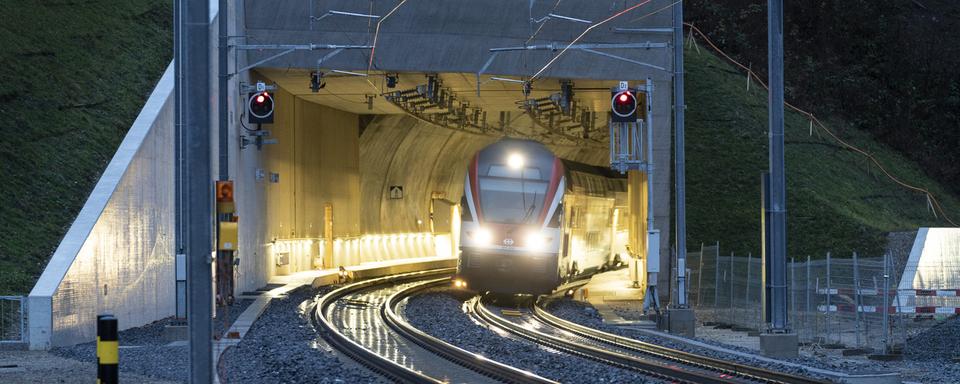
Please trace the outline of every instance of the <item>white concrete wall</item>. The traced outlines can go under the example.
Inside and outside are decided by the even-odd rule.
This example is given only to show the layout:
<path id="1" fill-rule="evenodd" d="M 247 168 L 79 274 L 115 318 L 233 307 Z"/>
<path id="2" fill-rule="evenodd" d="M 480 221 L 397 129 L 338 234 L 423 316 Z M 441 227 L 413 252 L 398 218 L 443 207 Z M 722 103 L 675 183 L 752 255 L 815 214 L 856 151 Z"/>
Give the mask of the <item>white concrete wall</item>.
<path id="1" fill-rule="evenodd" d="M 30 348 L 40 349 L 95 340 L 95 317 L 101 313 L 111 313 L 117 316 L 121 329 L 140 325 L 173 315 L 174 301 L 173 132 L 173 68 L 170 64 L 101 177 L 80 213 L 58 247 L 30 295 L 28 301 Z"/>

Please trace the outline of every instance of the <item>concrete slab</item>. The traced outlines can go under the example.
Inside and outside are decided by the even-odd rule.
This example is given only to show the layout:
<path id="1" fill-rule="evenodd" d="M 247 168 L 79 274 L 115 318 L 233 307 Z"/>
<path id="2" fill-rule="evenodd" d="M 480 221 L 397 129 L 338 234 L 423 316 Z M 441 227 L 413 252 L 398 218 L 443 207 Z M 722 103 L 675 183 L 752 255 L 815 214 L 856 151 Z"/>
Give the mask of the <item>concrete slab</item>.
<path id="1" fill-rule="evenodd" d="M 671 308 L 666 311 L 667 320 L 666 323 L 667 331 L 673 334 L 689 337 L 695 337 L 696 330 L 695 313 L 693 309 L 683 308 L 685 309 Z"/>
<path id="2" fill-rule="evenodd" d="M 799 357 L 799 352 L 798 335 L 795 333 L 785 333 L 781 334 L 767 333 L 760 334 L 760 345 L 761 353 L 765 356 L 777 358 L 794 358 Z"/>

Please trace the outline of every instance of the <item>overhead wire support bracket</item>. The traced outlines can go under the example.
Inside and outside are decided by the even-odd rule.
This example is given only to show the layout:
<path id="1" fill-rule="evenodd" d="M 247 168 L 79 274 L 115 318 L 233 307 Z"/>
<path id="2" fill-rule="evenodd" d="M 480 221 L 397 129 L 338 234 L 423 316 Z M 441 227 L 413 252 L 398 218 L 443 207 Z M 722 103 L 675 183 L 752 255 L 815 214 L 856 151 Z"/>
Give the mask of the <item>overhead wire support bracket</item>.
<path id="1" fill-rule="evenodd" d="M 333 49 L 334 51 L 319 60 L 317 64 L 341 52 L 346 49 L 369 49 L 373 46 L 363 45 L 349 45 L 327 44 L 239 44 L 231 46 L 238 50 L 281 50 L 283 51 L 248 65 L 229 74 L 229 76 L 233 76 L 237 74 L 256 67 L 273 60 L 299 50 L 322 50 Z"/>
<path id="2" fill-rule="evenodd" d="M 559 19 L 576 22 L 588 24 L 592 24 L 592 21 L 577 18 L 549 13 L 548 15 L 543 17 L 539 19 L 530 19 L 534 23 L 538 24 L 546 21 L 550 19 Z"/>
<path id="3" fill-rule="evenodd" d="M 310 16 L 312 21 L 318 21 L 330 16 L 336 15 L 357 17 L 375 19 L 382 18 L 378 15 L 364 14 L 349 12 L 331 10 L 326 13 L 318 17 L 314 16 Z"/>
<path id="4" fill-rule="evenodd" d="M 674 32 L 674 27 L 661 27 L 639 28 L 630 28 L 616 27 L 612 29 L 614 33 L 661 33 L 665 34 Z"/>
<path id="5" fill-rule="evenodd" d="M 594 43 L 576 44 L 570 45 L 567 49 L 637 49 L 666 48 L 670 45 L 664 43 L 642 42 L 644 43 Z M 490 52 L 518 51 L 531 50 L 549 50 L 556 51 L 568 46 L 566 44 L 554 42 L 548 44 L 493 48 L 489 49 Z"/>

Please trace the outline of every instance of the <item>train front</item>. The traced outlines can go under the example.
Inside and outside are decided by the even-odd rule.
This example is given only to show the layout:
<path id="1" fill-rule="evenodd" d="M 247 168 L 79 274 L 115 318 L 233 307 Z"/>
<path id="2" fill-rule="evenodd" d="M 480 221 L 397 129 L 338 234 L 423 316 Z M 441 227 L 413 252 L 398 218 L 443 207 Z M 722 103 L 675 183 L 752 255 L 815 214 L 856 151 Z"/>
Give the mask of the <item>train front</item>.
<path id="1" fill-rule="evenodd" d="M 470 163 L 466 177 L 462 207 L 460 246 L 461 251 L 455 285 L 473 290 L 512 294 L 537 294 L 550 292 L 559 285 L 559 255 L 561 244 L 561 205 L 565 183 L 562 163 L 549 149 L 537 142 L 524 140 L 504 139 L 479 151 Z"/>

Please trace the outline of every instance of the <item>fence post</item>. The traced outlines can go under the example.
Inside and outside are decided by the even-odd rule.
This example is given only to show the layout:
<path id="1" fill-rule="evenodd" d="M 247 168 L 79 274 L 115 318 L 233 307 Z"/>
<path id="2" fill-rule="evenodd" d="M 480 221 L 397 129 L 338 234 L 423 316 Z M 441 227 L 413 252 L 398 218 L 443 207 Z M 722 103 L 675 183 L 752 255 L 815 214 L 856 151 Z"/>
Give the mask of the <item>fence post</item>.
<path id="1" fill-rule="evenodd" d="M 791 314 L 787 319 L 797 319 L 796 311 L 797 313 L 796 298 L 796 277 L 795 279 L 796 263 L 795 258 L 791 257 L 790 260 L 790 306 Z M 795 325 L 788 322 L 788 326 L 792 328 L 796 329 Z M 798 334 L 799 337 L 799 331 Z"/>
<path id="2" fill-rule="evenodd" d="M 882 326 L 883 334 L 882 338 L 884 351 L 882 352 L 885 354 L 890 353 L 888 318 L 889 314 L 889 254 L 885 252 L 883 262 L 883 305 Z"/>
<path id="3" fill-rule="evenodd" d="M 704 251 L 704 246 L 702 242 L 701 244 L 699 262 L 698 272 L 697 293 L 697 307 L 700 308 L 702 304 L 702 279 Z"/>
<path id="4" fill-rule="evenodd" d="M 831 288 L 832 290 L 831 277 L 831 253 L 827 251 L 826 258 L 826 290 L 827 294 L 826 299 L 826 321 L 825 321 L 827 334 L 829 335 L 829 328 L 830 320 L 833 316 L 831 312 L 832 299 Z M 837 343 L 842 345 L 842 340 L 840 332 L 840 325 L 838 319 L 838 324 Z"/>
<path id="5" fill-rule="evenodd" d="M 861 326 L 860 322 L 861 318 L 860 313 L 861 298 L 859 270 L 858 257 L 857 252 L 853 252 L 853 268 L 854 282 L 855 304 L 854 313 L 855 311 L 855 327 L 856 347 L 861 348 L 861 341 L 860 336 Z"/>
<path id="6" fill-rule="evenodd" d="M 753 307 L 750 302 L 750 295 L 752 279 L 751 272 L 752 274 L 752 252 L 748 253 L 747 262 L 746 282 L 745 297 L 745 308 L 749 308 Z M 749 309 L 745 312 L 748 318 L 747 324 L 754 323 L 755 325 L 755 318 L 751 318 L 751 316 Z M 751 325 L 746 325 L 749 327 Z"/>
<path id="7" fill-rule="evenodd" d="M 730 259 L 729 286 L 729 304 L 728 302 L 731 323 L 736 323 L 735 319 L 734 304 L 734 281 L 735 277 L 734 270 L 734 254 L 732 251 L 730 255 Z"/>
<path id="8" fill-rule="evenodd" d="M 819 307 L 814 314 L 814 335 L 821 335 L 820 328 L 822 316 L 820 314 Z M 819 289 L 820 279 L 818 276 L 815 280 L 815 285 L 814 290 L 817 294 L 816 296 L 819 302 Z M 823 342 L 818 341 L 817 344 L 821 344 L 826 342 L 827 337 L 823 337 Z M 828 334 L 828 330 L 825 330 L 825 334 Z"/>
<path id="9" fill-rule="evenodd" d="M 811 258 L 808 254 L 806 265 L 806 279 L 804 289 L 806 293 L 805 302 L 805 310 L 803 318 L 805 327 L 808 331 L 810 342 L 816 336 L 814 333 L 810 333 L 812 330 L 810 325 L 811 309 L 811 263 Z"/>
<path id="10" fill-rule="evenodd" d="M 719 296 L 720 278 L 719 249 L 717 249 L 715 260 L 715 273 L 714 296 L 714 311 L 716 311 L 719 306 L 719 302 L 718 298 Z"/>

